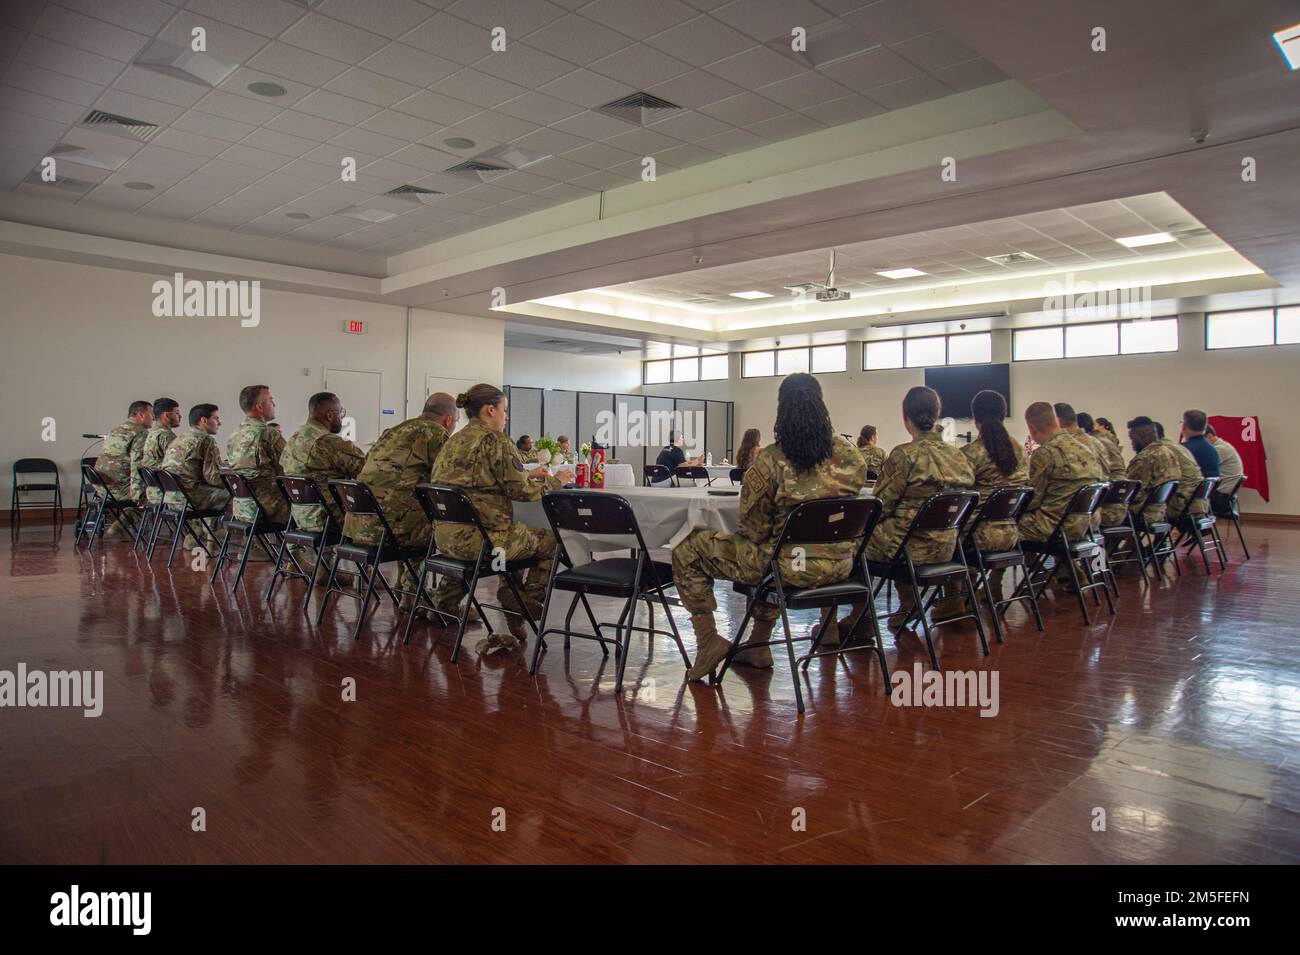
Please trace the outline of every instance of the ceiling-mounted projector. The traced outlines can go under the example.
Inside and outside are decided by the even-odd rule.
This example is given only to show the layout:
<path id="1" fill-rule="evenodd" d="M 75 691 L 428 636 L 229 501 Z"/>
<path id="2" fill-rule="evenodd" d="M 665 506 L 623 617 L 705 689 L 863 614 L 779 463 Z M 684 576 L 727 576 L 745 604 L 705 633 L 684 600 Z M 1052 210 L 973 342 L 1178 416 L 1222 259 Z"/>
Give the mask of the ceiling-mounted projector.
<path id="1" fill-rule="evenodd" d="M 851 297 L 851 293 L 837 289 L 835 285 L 835 268 L 836 254 L 833 248 L 830 254 L 830 265 L 828 277 L 826 283 L 816 282 L 805 282 L 798 285 L 790 285 L 784 286 L 787 290 L 805 296 L 812 292 L 816 301 L 826 303 L 848 301 Z"/>

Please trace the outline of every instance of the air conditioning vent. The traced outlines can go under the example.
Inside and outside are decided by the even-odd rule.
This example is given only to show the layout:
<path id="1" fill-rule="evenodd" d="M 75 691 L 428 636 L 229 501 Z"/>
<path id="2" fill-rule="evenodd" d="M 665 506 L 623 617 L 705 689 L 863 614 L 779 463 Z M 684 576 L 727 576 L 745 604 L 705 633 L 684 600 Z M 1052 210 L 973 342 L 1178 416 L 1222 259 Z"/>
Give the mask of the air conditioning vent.
<path id="1" fill-rule="evenodd" d="M 151 141 L 160 130 L 158 125 L 113 114 L 100 110 L 91 110 L 78 124 L 83 127 L 145 142 Z"/>
<path id="2" fill-rule="evenodd" d="M 509 167 L 473 159 L 456 164 L 445 171 L 448 173 L 461 175 L 470 174 L 478 174 L 509 171 Z"/>
<path id="3" fill-rule="evenodd" d="M 643 91 L 639 91 L 598 107 L 596 111 L 620 119 L 633 125 L 644 126 L 648 120 L 662 115 L 667 111 L 678 111 L 681 107 L 666 100 Z"/>
<path id="4" fill-rule="evenodd" d="M 713 304 L 715 300 L 710 297 L 703 297 L 701 298 L 685 299 L 682 304 L 703 305 L 708 305 Z"/>
<path id="5" fill-rule="evenodd" d="M 444 195 L 442 192 L 409 184 L 404 184 L 386 192 L 386 194 L 410 201 L 425 203 L 432 201 L 434 197 Z"/>
<path id="6" fill-rule="evenodd" d="M 1035 262 L 1042 261 L 1040 258 L 1029 253 L 1017 251 L 1002 255 L 986 257 L 987 261 L 1004 266 L 1008 266 L 1030 262 Z"/>
<path id="7" fill-rule="evenodd" d="M 79 195 L 84 195 L 94 188 L 96 183 L 60 176 L 52 182 L 48 182 L 42 179 L 41 170 L 34 170 L 24 179 L 25 183 L 41 186 L 51 187 Z"/>

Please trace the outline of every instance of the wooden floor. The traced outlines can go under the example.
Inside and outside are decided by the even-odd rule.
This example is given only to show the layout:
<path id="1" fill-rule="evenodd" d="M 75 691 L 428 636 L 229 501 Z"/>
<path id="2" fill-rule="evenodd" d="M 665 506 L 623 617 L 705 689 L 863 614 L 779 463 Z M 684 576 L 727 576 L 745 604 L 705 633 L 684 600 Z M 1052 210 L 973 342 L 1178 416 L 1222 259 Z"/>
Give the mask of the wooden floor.
<path id="1" fill-rule="evenodd" d="M 998 670 L 1001 712 L 983 719 L 975 709 L 894 707 L 868 654 L 812 665 L 805 685 L 808 714 L 796 716 L 788 664 L 766 674 L 733 671 L 720 689 L 684 684 L 681 660 L 669 643 L 636 647 L 621 698 L 595 644 L 577 641 L 567 662 L 558 640 L 533 679 L 519 657 L 479 661 L 468 648 L 456 665 L 423 626 L 410 648 L 394 642 L 392 609 L 384 609 L 359 643 L 349 637 L 355 606 L 348 602 L 317 628 L 297 609 L 298 583 L 264 606 L 267 565 L 256 565 L 248 594 L 214 590 L 186 563 L 151 566 L 121 543 L 75 553 L 70 528 L 26 527 L 0 550 L 0 669 L 102 669 L 107 701 L 97 720 L 71 709 L 0 709 L 0 863 L 276 862 L 770 863 L 775 862 L 1300 862 L 1300 527 L 1248 526 L 1255 560 L 1245 564 L 1234 541 L 1228 573 L 1206 577 L 1199 567 L 1148 593 L 1126 575 L 1118 615 L 1084 628 L 1073 603 L 1047 604 L 1042 636 L 1014 609 L 1007 642 L 982 658 L 973 629 L 950 627 L 940 646 L 945 667 Z M 924 659 L 920 644 L 908 640 L 890 663 L 907 668 Z M 206 832 L 191 831 L 194 808 L 206 812 Z M 356 679 L 357 701 L 343 702 L 341 685 Z M 1093 832 L 1094 808 L 1106 810 L 1106 831 Z"/>

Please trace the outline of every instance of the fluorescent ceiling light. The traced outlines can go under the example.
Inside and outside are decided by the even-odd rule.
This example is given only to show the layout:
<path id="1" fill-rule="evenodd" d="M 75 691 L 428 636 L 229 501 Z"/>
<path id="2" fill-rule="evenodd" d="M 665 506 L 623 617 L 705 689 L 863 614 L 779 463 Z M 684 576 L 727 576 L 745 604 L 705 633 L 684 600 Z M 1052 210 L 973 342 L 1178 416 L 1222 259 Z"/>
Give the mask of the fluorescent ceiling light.
<path id="1" fill-rule="evenodd" d="M 876 274 L 891 279 L 899 279 L 922 276 L 928 274 L 921 271 L 910 267 L 906 268 L 895 269 L 877 272 Z"/>
<path id="2" fill-rule="evenodd" d="M 775 297 L 769 293 L 755 290 L 738 292 L 729 293 L 730 296 L 749 300 L 770 298 Z"/>
<path id="3" fill-rule="evenodd" d="M 1164 232 L 1117 238 L 1118 243 L 1129 248 L 1134 248 L 1174 242 L 1173 236 Z"/>
<path id="4" fill-rule="evenodd" d="M 1300 23 L 1274 33 L 1273 37 L 1292 71 L 1300 68 Z"/>

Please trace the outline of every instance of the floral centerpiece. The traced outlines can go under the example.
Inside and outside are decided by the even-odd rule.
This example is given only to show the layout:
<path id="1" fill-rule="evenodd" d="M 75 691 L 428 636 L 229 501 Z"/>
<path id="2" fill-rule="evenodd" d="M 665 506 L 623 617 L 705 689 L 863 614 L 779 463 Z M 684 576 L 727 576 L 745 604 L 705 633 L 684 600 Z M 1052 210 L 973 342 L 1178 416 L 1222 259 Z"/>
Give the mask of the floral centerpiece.
<path id="1" fill-rule="evenodd" d="M 592 449 L 591 443 L 584 443 L 580 445 L 580 454 L 582 460 L 590 460 Z"/>
<path id="2" fill-rule="evenodd" d="M 534 448 L 537 454 L 537 463 L 543 466 L 548 465 L 559 452 L 559 447 L 557 442 L 549 436 L 543 435 L 535 440 L 534 444 Z"/>

